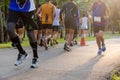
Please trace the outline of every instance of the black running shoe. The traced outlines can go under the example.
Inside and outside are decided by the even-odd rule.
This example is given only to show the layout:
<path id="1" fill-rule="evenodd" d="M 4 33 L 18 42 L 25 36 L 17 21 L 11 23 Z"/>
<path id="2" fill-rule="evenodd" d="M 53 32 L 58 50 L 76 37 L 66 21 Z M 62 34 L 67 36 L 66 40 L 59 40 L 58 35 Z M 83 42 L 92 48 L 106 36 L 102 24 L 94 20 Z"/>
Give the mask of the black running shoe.
<path id="1" fill-rule="evenodd" d="M 42 48 L 43 44 L 43 40 L 41 38 L 39 46 L 41 46 Z"/>
<path id="2" fill-rule="evenodd" d="M 69 51 L 67 52 L 71 51 L 70 47 L 69 46 L 65 44 L 64 46 L 64 50 Z"/>
<path id="3" fill-rule="evenodd" d="M 45 50 L 48 50 L 48 46 L 45 46 Z"/>
<path id="4" fill-rule="evenodd" d="M 78 43 L 75 39 L 75 43 L 77 46 Z"/>

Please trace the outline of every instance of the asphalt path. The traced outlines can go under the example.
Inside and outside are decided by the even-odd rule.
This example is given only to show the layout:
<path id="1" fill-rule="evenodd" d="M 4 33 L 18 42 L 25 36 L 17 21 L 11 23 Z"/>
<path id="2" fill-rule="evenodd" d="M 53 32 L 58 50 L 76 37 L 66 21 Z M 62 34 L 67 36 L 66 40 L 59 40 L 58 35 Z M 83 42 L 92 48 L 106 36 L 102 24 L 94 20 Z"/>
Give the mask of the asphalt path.
<path id="1" fill-rule="evenodd" d="M 114 68 L 120 64 L 120 60 L 119 62 L 120 56 L 120 39 L 118 38 L 114 38 L 116 39 L 109 39 L 105 41 L 107 49 L 106 52 L 103 52 L 102 55 L 97 55 L 97 46 L 95 41 L 91 41 L 87 42 L 87 45 L 89 46 L 80 46 L 79 44 L 73 47 L 71 52 L 67 52 L 63 50 L 63 44 L 60 44 L 55 47 L 56 48 L 50 47 L 47 52 L 43 47 L 38 47 L 39 59 L 38 68 L 34 69 L 31 69 L 30 67 L 32 59 L 32 51 L 30 47 L 25 47 L 25 49 L 29 55 L 29 57 L 19 66 L 18 67 L 14 66 L 14 63 L 17 57 L 18 52 L 17 50 L 12 48 L 0 49 L 0 80 L 106 80 L 106 75 Z"/>

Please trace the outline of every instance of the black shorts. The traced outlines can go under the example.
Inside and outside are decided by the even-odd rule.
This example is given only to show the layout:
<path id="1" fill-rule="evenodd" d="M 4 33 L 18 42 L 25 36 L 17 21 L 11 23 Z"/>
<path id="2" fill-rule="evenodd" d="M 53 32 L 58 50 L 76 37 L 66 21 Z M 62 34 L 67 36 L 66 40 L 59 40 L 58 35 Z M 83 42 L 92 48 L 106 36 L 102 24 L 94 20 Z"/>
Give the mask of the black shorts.
<path id="1" fill-rule="evenodd" d="M 74 23 L 74 18 L 68 18 L 66 17 L 64 22 L 65 26 L 65 28 L 74 28 L 75 24 Z"/>
<path id="2" fill-rule="evenodd" d="M 105 29 L 105 27 L 103 26 L 94 26 L 94 33 L 98 33 L 100 31 L 104 31 Z"/>
<path id="3" fill-rule="evenodd" d="M 38 18 L 37 18 L 38 30 L 42 30 L 42 24 L 40 19 Z"/>
<path id="4" fill-rule="evenodd" d="M 21 18 L 19 18 L 17 22 L 15 28 L 17 29 L 25 27 L 24 26 L 24 24 Z"/>
<path id="5" fill-rule="evenodd" d="M 53 26 L 53 31 L 59 31 L 60 30 L 60 26 Z"/>
<path id="6" fill-rule="evenodd" d="M 26 28 L 24 29 L 29 30 L 34 30 L 38 29 L 38 25 L 35 23 L 34 16 L 34 11 L 28 12 L 18 12 L 11 10 L 9 10 L 9 13 L 7 23 L 11 23 L 11 22 L 16 24 L 19 18 L 21 18 L 23 21 L 25 25 L 28 25 L 24 27 Z"/>
<path id="7" fill-rule="evenodd" d="M 53 28 L 52 24 L 42 24 L 42 29 L 53 29 Z"/>
<path id="8" fill-rule="evenodd" d="M 79 32 L 79 28 L 78 27 L 74 27 L 74 35 L 76 36 L 78 33 Z"/>

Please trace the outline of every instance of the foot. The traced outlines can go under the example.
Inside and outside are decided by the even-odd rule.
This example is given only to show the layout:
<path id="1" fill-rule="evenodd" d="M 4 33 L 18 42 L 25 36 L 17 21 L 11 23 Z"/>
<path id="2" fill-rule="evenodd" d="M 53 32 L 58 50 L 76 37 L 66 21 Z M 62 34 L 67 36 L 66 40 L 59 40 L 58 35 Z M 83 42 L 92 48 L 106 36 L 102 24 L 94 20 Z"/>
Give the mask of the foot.
<path id="1" fill-rule="evenodd" d="M 50 42 L 50 46 L 53 46 L 54 45 L 52 41 Z"/>
<path id="2" fill-rule="evenodd" d="M 33 58 L 32 61 L 31 68 L 37 68 L 38 67 L 37 62 L 38 62 L 37 58 Z"/>
<path id="3" fill-rule="evenodd" d="M 28 54 L 27 53 L 23 54 L 19 53 L 18 56 L 17 60 L 14 65 L 17 66 L 21 64 L 22 64 L 23 60 L 25 60 L 27 58 Z"/>
<path id="4" fill-rule="evenodd" d="M 78 44 L 76 40 L 75 41 L 76 46 Z"/>
<path id="5" fill-rule="evenodd" d="M 45 50 L 48 50 L 48 46 L 46 42 L 44 40 L 44 44 Z"/>
<path id="6" fill-rule="evenodd" d="M 41 46 L 42 48 L 43 44 L 43 40 L 41 39 L 39 46 Z"/>
<path id="7" fill-rule="evenodd" d="M 64 46 L 64 50 L 68 51 L 68 52 L 72 50 L 70 48 L 66 43 Z"/>
<path id="8" fill-rule="evenodd" d="M 106 48 L 104 44 L 102 47 L 102 50 L 103 52 L 106 51 Z"/>
<path id="9" fill-rule="evenodd" d="M 46 50 L 48 50 L 48 46 L 46 44 L 45 49 Z"/>
<path id="10" fill-rule="evenodd" d="M 73 47 L 73 43 L 72 44 L 71 42 L 70 47 Z"/>
<path id="11" fill-rule="evenodd" d="M 98 55 L 101 55 L 102 54 L 102 50 L 101 47 L 98 51 Z"/>
<path id="12" fill-rule="evenodd" d="M 56 44 L 58 44 L 58 42 L 59 41 L 55 40 Z"/>

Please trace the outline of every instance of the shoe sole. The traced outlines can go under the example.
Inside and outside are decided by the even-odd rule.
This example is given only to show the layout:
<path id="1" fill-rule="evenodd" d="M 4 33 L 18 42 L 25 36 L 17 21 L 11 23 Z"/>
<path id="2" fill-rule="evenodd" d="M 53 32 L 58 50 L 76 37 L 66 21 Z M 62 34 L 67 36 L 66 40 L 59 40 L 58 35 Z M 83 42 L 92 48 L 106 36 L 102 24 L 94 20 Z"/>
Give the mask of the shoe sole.
<path id="1" fill-rule="evenodd" d="M 71 50 L 70 48 L 69 50 L 64 48 L 64 50 L 70 52 Z"/>
<path id="2" fill-rule="evenodd" d="M 33 69 L 38 68 L 38 67 L 31 66 L 29 67 Z"/>
<path id="3" fill-rule="evenodd" d="M 107 50 L 105 49 L 101 50 L 104 52 Z"/>

